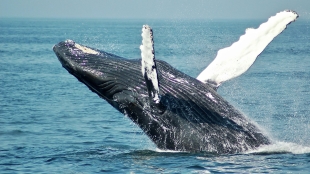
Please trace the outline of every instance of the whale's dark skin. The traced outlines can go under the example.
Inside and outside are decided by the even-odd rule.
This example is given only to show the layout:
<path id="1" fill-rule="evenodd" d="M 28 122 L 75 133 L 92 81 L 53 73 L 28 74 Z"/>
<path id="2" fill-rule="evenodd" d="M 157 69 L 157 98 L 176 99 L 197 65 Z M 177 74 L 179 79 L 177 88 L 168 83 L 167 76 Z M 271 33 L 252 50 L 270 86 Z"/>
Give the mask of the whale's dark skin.
<path id="1" fill-rule="evenodd" d="M 185 74 L 174 68 L 164 61 L 156 60 L 161 100 L 160 104 L 152 103 L 149 96 L 145 80 L 141 72 L 141 60 L 131 60 L 101 51 L 97 50 L 101 54 L 89 54 L 79 49 L 73 41 L 68 40 L 55 45 L 53 49 L 63 67 L 70 73 L 118 110 L 127 116 L 142 129 L 147 136 L 155 143 L 157 147 L 164 150 L 187 151 L 195 152 L 200 151 L 205 151 L 213 153 L 237 153 L 256 148 L 262 145 L 270 144 L 270 140 L 250 121 L 236 109 L 220 96 L 217 93 L 210 85 L 202 83 L 196 79 Z"/>

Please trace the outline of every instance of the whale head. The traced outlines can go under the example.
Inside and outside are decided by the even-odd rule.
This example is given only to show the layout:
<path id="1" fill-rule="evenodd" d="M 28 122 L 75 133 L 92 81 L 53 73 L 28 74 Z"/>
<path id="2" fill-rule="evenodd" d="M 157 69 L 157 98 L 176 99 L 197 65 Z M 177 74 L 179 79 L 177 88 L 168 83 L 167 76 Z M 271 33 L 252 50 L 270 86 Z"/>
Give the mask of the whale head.
<path id="1" fill-rule="evenodd" d="M 141 71 L 141 64 L 140 60 L 130 60 L 102 51 L 80 45 L 71 40 L 67 40 L 57 44 L 52 48 L 64 68 L 81 82 L 85 84 L 89 89 L 97 94 L 119 111 L 127 116 L 143 129 L 147 129 L 143 126 L 152 122 L 150 117 L 145 112 L 146 108 L 150 108 L 148 92 Z M 157 109 L 152 109 L 153 113 L 163 112 L 161 107 Z"/>
<path id="2" fill-rule="evenodd" d="M 125 100 L 127 94 L 129 100 L 133 98 L 133 94 L 126 93 L 126 90 L 130 90 L 130 86 L 138 85 L 133 81 L 130 82 L 135 84 L 129 84 L 128 82 L 124 82 L 124 78 L 128 80 L 130 74 L 135 73 L 129 68 L 133 68 L 139 64 L 134 61 L 130 61 L 124 62 L 124 59 L 115 55 L 104 52 L 80 45 L 71 40 L 65 40 L 67 41 L 61 42 L 53 47 L 54 51 L 62 65 L 68 72 L 74 76 L 80 81 L 86 85 L 94 92 L 107 101 L 115 107 L 119 105 L 115 103 L 121 100 L 118 97 L 122 95 L 118 94 L 119 93 L 123 94 L 122 96 Z"/>

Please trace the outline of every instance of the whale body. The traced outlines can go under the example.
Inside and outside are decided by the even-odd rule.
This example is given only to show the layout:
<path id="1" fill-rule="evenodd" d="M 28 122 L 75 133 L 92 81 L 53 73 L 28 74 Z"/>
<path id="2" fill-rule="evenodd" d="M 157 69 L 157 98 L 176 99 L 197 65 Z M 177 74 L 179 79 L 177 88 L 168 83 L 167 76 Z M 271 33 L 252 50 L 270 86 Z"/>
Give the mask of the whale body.
<path id="1" fill-rule="evenodd" d="M 242 74 L 253 64 L 257 57 L 272 40 L 286 28 L 286 26 L 298 18 L 298 14 L 294 11 L 286 10 L 275 15 L 256 29 L 247 29 L 245 34 L 236 42 L 229 47 L 219 50 L 218 55 L 210 65 L 196 78 L 191 77 L 174 68 L 164 61 L 155 59 L 152 29 L 145 24 L 142 29 L 142 43 L 140 47 L 142 59 L 126 59 L 115 55 L 78 44 L 71 40 L 66 40 L 55 45 L 53 49 L 63 67 L 91 90 L 129 118 L 142 129 L 145 134 L 154 142 L 159 149 L 179 151 L 205 151 L 213 153 L 237 153 L 257 148 L 262 145 L 270 144 L 271 140 L 251 121 L 231 105 L 216 92 L 221 83 Z"/>
<path id="2" fill-rule="evenodd" d="M 149 96 L 145 80 L 141 74 L 141 64 L 140 60 L 131 60 L 80 45 L 71 40 L 67 40 L 54 46 L 53 49 L 63 67 L 91 90 L 96 93 L 119 111 L 127 116 L 142 129 L 147 136 L 155 143 L 158 148 L 166 150 L 185 151 L 205 151 L 217 153 L 235 153 L 244 151 L 255 148 L 261 145 L 269 144 L 270 140 L 252 123 L 217 93 L 212 86 L 205 84 L 194 78 L 189 76 L 174 68 L 164 61 L 158 60 L 156 62 L 160 87 L 161 105 L 149 102 Z"/>

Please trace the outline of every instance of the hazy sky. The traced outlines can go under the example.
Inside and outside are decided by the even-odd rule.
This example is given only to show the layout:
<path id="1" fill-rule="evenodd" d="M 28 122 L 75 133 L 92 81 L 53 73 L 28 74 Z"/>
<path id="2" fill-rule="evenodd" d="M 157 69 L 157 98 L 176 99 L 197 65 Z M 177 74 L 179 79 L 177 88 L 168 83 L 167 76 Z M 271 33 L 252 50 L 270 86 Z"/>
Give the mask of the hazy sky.
<path id="1" fill-rule="evenodd" d="M 297 11 L 301 18 L 310 19 L 310 0 L 227 0 L 0 0 L 0 17 L 54 18 L 130 18 L 162 18 L 166 19 L 177 18 L 183 19 L 184 18 L 216 19 L 221 18 L 264 18 L 269 17 L 282 10 L 289 9 Z"/>

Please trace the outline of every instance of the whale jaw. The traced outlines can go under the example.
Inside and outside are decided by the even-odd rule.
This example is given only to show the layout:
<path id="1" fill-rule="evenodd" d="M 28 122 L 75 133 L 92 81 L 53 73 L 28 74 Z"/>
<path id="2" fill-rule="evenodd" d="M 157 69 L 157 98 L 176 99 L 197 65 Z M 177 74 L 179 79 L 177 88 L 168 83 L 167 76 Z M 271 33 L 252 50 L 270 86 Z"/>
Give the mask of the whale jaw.
<path id="1" fill-rule="evenodd" d="M 89 87 L 92 91 L 96 93 L 101 97 L 109 101 L 113 101 L 113 95 L 126 89 L 126 87 L 120 83 L 116 83 L 115 80 L 123 77 L 118 77 L 113 74 L 121 74 L 116 71 L 120 71 L 116 67 L 121 64 L 120 57 L 104 52 L 100 52 L 87 47 L 82 46 L 78 44 L 71 40 L 65 40 L 67 41 L 61 42 L 53 47 L 54 51 L 62 65 L 68 72 L 74 76 L 80 81 Z M 97 57 L 100 55 L 100 58 Z"/>

